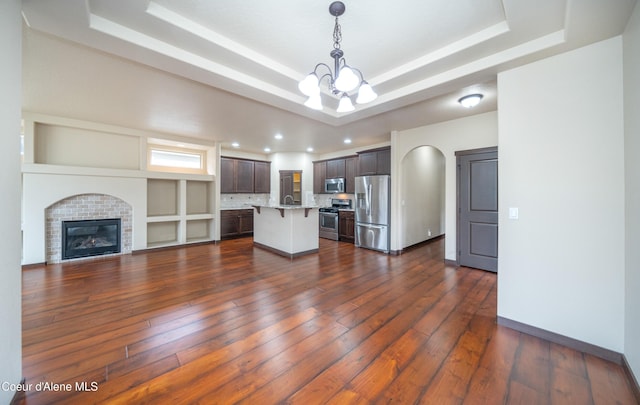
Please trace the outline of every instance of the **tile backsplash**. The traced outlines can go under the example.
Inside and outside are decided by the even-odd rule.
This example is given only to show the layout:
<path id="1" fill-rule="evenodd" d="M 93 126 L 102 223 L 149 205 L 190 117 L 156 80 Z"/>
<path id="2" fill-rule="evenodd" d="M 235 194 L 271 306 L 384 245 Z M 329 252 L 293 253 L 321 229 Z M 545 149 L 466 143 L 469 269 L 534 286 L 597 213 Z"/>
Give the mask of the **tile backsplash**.
<path id="1" fill-rule="evenodd" d="M 237 194 L 221 194 L 220 205 L 221 208 L 238 208 L 243 207 L 249 205 L 265 205 L 269 203 L 270 194 Z"/>
<path id="2" fill-rule="evenodd" d="M 240 208 L 252 205 L 276 205 L 280 202 L 272 198 L 270 194 L 237 194 L 221 194 L 220 204 L 220 208 Z M 349 198 L 352 202 L 352 206 L 354 206 L 354 194 L 312 194 L 311 192 L 307 192 L 303 197 L 303 205 L 310 206 L 326 207 L 331 206 L 331 198 Z"/>

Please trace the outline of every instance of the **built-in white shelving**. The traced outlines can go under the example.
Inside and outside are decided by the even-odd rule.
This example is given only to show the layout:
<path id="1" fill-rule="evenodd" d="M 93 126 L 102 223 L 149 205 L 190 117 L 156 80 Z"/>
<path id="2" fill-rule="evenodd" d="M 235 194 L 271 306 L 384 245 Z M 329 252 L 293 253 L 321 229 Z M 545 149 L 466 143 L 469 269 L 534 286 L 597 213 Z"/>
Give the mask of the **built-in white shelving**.
<path id="1" fill-rule="evenodd" d="M 205 180 L 151 178 L 147 180 L 147 247 L 151 248 L 201 242 L 213 240 L 213 224 L 214 220 L 213 197 L 213 182 Z"/>

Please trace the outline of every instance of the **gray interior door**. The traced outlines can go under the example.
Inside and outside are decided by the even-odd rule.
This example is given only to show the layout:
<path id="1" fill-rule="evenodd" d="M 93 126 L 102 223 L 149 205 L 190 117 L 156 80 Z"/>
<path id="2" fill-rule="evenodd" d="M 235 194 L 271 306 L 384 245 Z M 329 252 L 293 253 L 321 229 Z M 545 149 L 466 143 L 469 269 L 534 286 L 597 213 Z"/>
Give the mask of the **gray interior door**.
<path id="1" fill-rule="evenodd" d="M 459 265 L 497 272 L 498 246 L 498 159 L 497 148 L 487 148 L 471 151 L 457 152 L 458 186 L 458 254 L 457 260 Z"/>
<path id="2" fill-rule="evenodd" d="M 293 171 L 280 171 L 280 204 L 285 205 L 294 203 L 293 190 Z"/>

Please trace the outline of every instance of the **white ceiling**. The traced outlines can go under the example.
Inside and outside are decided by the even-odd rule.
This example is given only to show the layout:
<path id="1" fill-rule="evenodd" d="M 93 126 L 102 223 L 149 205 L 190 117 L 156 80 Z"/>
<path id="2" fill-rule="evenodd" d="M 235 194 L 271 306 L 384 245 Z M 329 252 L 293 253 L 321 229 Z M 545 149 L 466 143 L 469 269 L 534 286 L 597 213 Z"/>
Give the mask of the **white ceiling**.
<path id="1" fill-rule="evenodd" d="M 146 110 L 156 109 L 140 118 L 139 106 L 125 104 L 96 118 L 83 116 L 81 104 L 61 106 L 55 112 L 79 118 L 92 118 L 115 124 L 209 139 L 228 145 L 236 140 L 244 151 L 260 153 L 266 145 L 274 151 L 303 151 L 310 145 L 320 154 L 344 149 L 343 138 L 350 137 L 354 146 L 385 142 L 392 130 L 402 130 L 496 109 L 496 76 L 498 72 L 622 33 L 636 0 L 448 0 L 344 1 L 347 10 L 340 20 L 343 35 L 342 48 L 349 64 L 360 69 L 378 94 L 378 99 L 347 114 L 336 113 L 337 101 L 328 93 L 322 96 L 326 108 L 320 113 L 302 106 L 305 99 L 296 86 L 319 62 L 330 63 L 334 18 L 328 13 L 329 0 L 207 0 L 23 0 L 23 15 L 27 27 L 200 83 L 204 91 L 193 92 L 193 100 L 178 102 L 141 86 L 137 102 L 144 101 Z M 25 82 L 25 109 L 44 109 L 43 91 L 35 91 Z M 471 92 L 481 92 L 486 96 L 478 107 L 468 110 L 459 106 L 455 100 Z M 276 131 L 286 137 L 281 143 L 273 140 Z M 104 102 L 109 103 L 108 91 L 103 92 Z M 211 109 L 219 110 L 222 114 L 211 114 Z M 198 108 L 203 102 L 211 108 Z"/>

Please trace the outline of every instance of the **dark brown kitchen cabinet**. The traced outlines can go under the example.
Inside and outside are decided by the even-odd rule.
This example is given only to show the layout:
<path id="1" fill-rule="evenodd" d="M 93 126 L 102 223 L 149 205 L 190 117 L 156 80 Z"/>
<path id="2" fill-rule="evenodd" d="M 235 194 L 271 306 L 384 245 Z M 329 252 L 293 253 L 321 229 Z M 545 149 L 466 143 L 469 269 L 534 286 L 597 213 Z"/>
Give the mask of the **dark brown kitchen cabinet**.
<path id="1" fill-rule="evenodd" d="M 254 161 L 254 193 L 263 193 L 265 194 L 270 193 L 270 181 L 271 177 L 270 172 L 270 162 Z"/>
<path id="2" fill-rule="evenodd" d="M 390 148 L 388 148 L 377 152 L 377 174 L 383 175 L 387 175 L 391 174 L 391 152 Z"/>
<path id="3" fill-rule="evenodd" d="M 358 175 L 379 175 L 390 174 L 391 168 L 391 151 L 389 147 L 359 152 L 358 155 Z"/>
<path id="4" fill-rule="evenodd" d="M 220 183 L 221 193 L 254 193 L 254 161 L 239 159 L 221 157 L 221 164 Z"/>
<path id="5" fill-rule="evenodd" d="M 249 160 L 236 160 L 236 192 L 241 193 L 254 193 L 254 162 Z"/>
<path id="6" fill-rule="evenodd" d="M 236 192 L 235 179 L 236 174 L 235 169 L 235 159 L 221 158 L 220 168 L 221 168 L 219 177 L 220 181 L 220 185 L 221 193 L 232 193 Z"/>
<path id="7" fill-rule="evenodd" d="M 377 154 L 374 152 L 363 153 L 359 154 L 358 163 L 358 175 L 369 175 L 376 174 L 377 170 Z"/>
<path id="8" fill-rule="evenodd" d="M 258 161 L 243 159 L 221 157 L 220 183 L 221 193 L 270 193 L 270 162 Z"/>
<path id="9" fill-rule="evenodd" d="M 345 178 L 345 193 L 355 193 L 355 177 L 357 172 L 358 156 L 349 156 L 341 158 L 333 159 L 313 162 L 314 172 L 314 194 L 321 194 L 325 193 L 324 187 L 325 179 L 340 178 Z"/>
<path id="10" fill-rule="evenodd" d="M 339 211 L 338 218 L 338 226 L 339 240 L 353 243 L 355 239 L 355 217 L 353 211 Z"/>
<path id="11" fill-rule="evenodd" d="M 357 157 L 349 157 L 345 159 L 345 189 L 346 193 L 351 194 L 355 194 L 355 179 L 357 171 L 357 164 L 358 160 Z"/>
<path id="12" fill-rule="evenodd" d="M 238 237 L 253 235 L 253 209 L 240 209 L 236 210 L 220 210 L 220 239 L 228 239 Z"/>
<path id="13" fill-rule="evenodd" d="M 325 192 L 324 188 L 325 184 L 326 174 L 326 161 L 313 162 L 313 179 L 314 194 L 321 194 Z"/>
<path id="14" fill-rule="evenodd" d="M 345 159 L 333 159 L 326 162 L 326 179 L 339 178 L 345 178 Z"/>
<path id="15" fill-rule="evenodd" d="M 254 209 L 248 209 L 246 210 L 240 210 L 242 211 L 239 215 L 239 220 L 238 231 L 241 236 L 249 235 L 253 235 L 254 224 L 253 220 L 254 220 Z"/>

